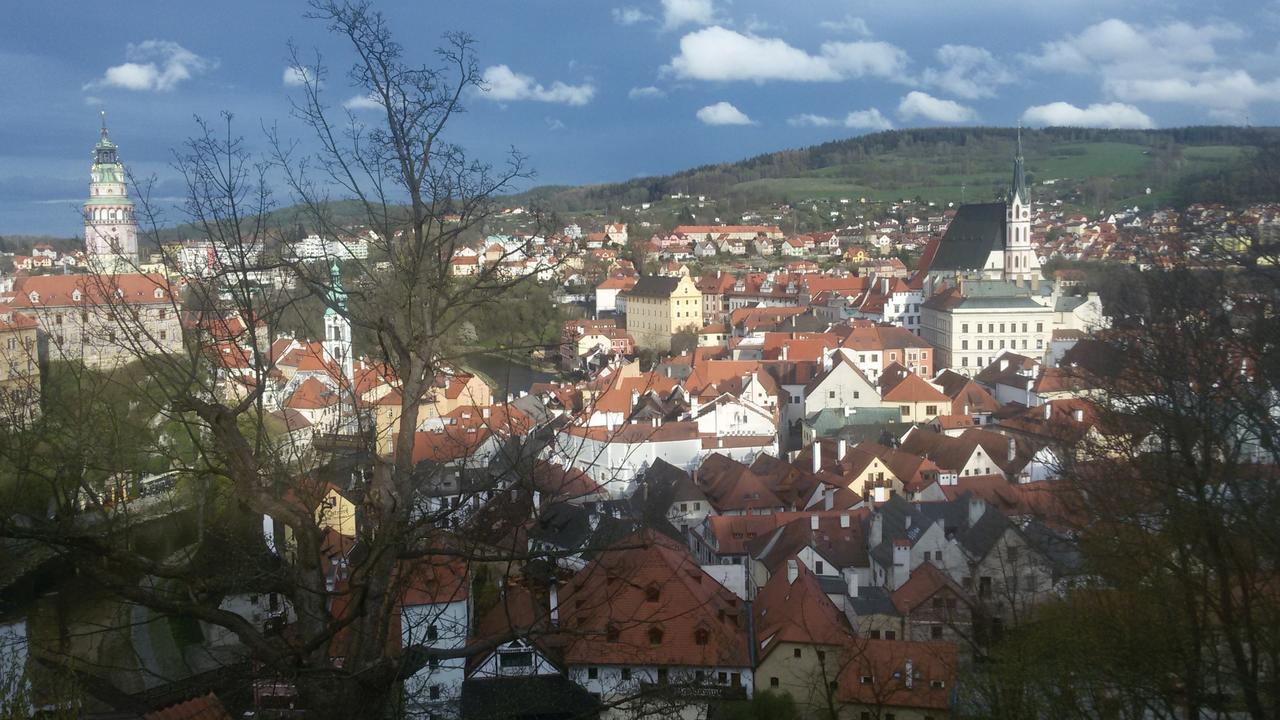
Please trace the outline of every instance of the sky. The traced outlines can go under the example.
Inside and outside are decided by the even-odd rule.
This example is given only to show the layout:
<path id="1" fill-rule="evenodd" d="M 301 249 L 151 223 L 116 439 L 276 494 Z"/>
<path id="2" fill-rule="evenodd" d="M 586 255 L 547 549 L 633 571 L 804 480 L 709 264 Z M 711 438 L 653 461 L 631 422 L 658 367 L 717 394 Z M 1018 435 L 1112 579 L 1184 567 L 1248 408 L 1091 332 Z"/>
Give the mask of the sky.
<path id="1" fill-rule="evenodd" d="M 474 36 L 487 89 L 466 95 L 466 112 L 450 126 L 450 138 L 481 158 L 498 161 L 511 146 L 526 154 L 538 175 L 531 184 L 575 184 L 624 180 L 894 128 L 969 125 L 1063 125 L 1140 128 L 1209 124 L 1280 125 L 1280 0 L 892 0 L 382 0 L 375 5 L 387 16 L 411 61 L 429 64 L 444 32 L 462 30 Z M 331 71 L 323 90 L 335 109 L 375 115 L 345 81 L 351 50 L 305 14 L 302 0 L 136 0 L 114 3 L 45 0 L 12 4 L 0 32 L 0 234 L 34 233 L 70 236 L 82 233 L 78 207 L 87 192 L 90 153 L 103 109 L 113 138 L 134 175 L 156 177 L 156 197 L 180 198 L 183 188 L 170 164 L 174 150 L 196 131 L 195 120 L 230 112 L 250 151 L 266 152 L 263 128 L 274 125 L 311 148 L 303 129 L 290 116 L 290 97 L 299 93 L 287 61 L 289 43 L 320 56 Z M 282 187 L 275 200 L 289 204 Z"/>

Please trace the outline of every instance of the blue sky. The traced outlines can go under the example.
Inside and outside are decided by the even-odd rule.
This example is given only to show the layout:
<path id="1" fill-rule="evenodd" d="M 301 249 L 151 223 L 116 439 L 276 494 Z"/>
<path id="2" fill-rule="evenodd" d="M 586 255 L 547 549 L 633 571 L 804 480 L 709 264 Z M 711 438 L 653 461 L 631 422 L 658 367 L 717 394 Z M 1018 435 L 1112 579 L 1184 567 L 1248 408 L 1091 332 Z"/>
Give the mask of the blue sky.
<path id="1" fill-rule="evenodd" d="M 477 155 L 496 159 L 511 145 L 528 154 L 542 184 L 599 182 L 655 174 L 894 127 L 953 125 L 1069 124 L 1108 127 L 1161 127 L 1212 123 L 1280 125 L 1280 0 L 1237 2 L 1056 0 L 518 0 L 457 2 L 381 1 L 410 57 L 427 61 L 442 32 L 462 29 L 475 36 L 490 92 L 472 96 L 451 137 Z M 354 96 L 342 81 L 350 53 L 317 22 L 302 19 L 305 3 L 292 0 L 224 0 L 214 3 L 156 0 L 103 3 L 48 0 L 12 4 L 0 37 L 0 233 L 79 234 L 78 203 L 86 192 L 89 155 L 102 108 L 126 163 L 137 173 L 159 177 L 159 194 L 177 196 L 181 190 L 168 164 L 171 151 L 195 130 L 192 118 L 231 110 L 251 147 L 263 148 L 262 125 L 278 122 L 287 133 L 301 132 L 288 117 L 287 42 L 320 50 L 334 72 L 326 90 L 336 105 Z"/>

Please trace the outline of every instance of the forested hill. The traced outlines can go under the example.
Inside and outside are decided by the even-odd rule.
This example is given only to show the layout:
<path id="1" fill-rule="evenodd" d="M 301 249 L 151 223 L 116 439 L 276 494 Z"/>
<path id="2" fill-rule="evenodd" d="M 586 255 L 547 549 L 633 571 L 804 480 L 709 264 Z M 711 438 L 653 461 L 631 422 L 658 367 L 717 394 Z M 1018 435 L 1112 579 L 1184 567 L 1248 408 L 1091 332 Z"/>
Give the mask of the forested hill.
<path id="1" fill-rule="evenodd" d="M 618 211 L 623 206 L 656 201 L 680 193 L 728 199 L 746 205 L 762 202 L 841 197 L 872 201 L 911 198 L 945 202 L 990 199 L 1008 185 L 1016 128 L 965 127 L 894 130 L 763 155 L 736 162 L 702 166 L 663 177 L 640 178 L 618 183 L 576 187 L 544 186 L 509 198 L 510 205 L 533 204 L 560 211 Z M 1021 131 L 1030 181 L 1059 197 L 1074 194 L 1079 205 L 1115 203 L 1149 205 L 1253 198 L 1193 197 L 1198 194 L 1220 194 L 1234 182 L 1226 182 L 1248 165 L 1255 147 L 1280 143 L 1280 128 L 1202 126 L 1156 130 L 1110 130 L 1075 128 L 1051 128 Z"/>

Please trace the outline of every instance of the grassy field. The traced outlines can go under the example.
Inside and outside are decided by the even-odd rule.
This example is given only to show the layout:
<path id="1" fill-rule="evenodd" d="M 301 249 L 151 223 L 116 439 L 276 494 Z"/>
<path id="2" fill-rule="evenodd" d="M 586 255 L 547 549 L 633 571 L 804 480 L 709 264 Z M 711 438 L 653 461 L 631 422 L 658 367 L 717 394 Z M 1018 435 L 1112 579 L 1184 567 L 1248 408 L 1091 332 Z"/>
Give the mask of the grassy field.
<path id="1" fill-rule="evenodd" d="M 1001 196 L 1010 182 L 1010 160 L 975 152 L 953 154 L 940 160 L 931 173 L 929 166 L 914 159 L 878 158 L 820 168 L 798 177 L 752 180 L 734 185 L 732 191 L 756 194 L 765 193 L 789 200 L 847 198 L 854 201 L 885 202 L 918 198 L 937 204 L 989 201 Z M 1169 200 L 1176 180 L 1186 175 L 1220 167 L 1239 160 L 1246 150 L 1236 146 L 1199 146 L 1182 148 L 1180 161 L 1158 182 L 1152 178 L 1154 160 L 1149 146 L 1119 142 L 1056 144 L 1040 150 L 1027 152 L 1026 167 L 1036 193 L 1042 197 L 1060 197 L 1069 200 L 1073 192 L 1091 178 L 1111 178 L 1125 203 L 1149 206 Z M 886 174 L 921 178 L 912 182 L 882 178 Z M 957 167 L 971 168 L 965 172 L 954 172 Z M 1149 185 L 1153 189 L 1149 195 L 1144 191 Z"/>

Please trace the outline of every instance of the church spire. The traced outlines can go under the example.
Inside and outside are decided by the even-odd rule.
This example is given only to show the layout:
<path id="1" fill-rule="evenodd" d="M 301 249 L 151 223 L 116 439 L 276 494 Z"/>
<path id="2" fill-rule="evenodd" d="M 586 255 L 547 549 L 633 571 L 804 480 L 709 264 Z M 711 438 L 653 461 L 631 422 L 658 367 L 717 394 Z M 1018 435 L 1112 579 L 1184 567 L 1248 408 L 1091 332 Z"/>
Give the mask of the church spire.
<path id="1" fill-rule="evenodd" d="M 1029 198 L 1026 186 L 1023 153 L 1021 139 L 1021 128 L 1019 124 L 1017 131 L 1017 141 L 1014 162 L 1010 200 L 1016 197 L 1025 204 Z"/>

